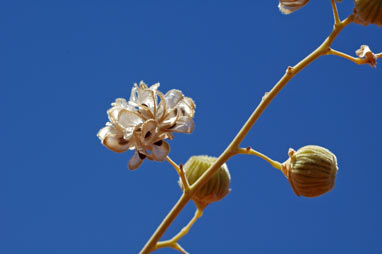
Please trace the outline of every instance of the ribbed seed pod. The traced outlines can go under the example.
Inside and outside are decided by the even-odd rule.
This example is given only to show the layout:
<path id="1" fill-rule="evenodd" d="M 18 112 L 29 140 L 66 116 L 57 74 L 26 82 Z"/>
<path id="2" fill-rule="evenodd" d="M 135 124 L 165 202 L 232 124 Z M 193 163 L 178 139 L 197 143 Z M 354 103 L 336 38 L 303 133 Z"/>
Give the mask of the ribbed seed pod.
<path id="1" fill-rule="evenodd" d="M 223 164 L 208 181 L 205 185 L 204 185 L 194 194 L 192 198 L 198 207 L 203 208 L 209 204 L 220 200 L 227 195 L 230 191 L 229 187 L 230 183 L 230 174 L 227 165 Z M 218 158 L 207 156 L 202 155 L 200 156 L 192 156 L 185 164 L 183 168 L 185 172 L 186 177 L 190 185 L 196 182 L 199 178 Z M 182 183 L 179 179 L 179 186 L 183 189 Z"/>
<path id="2" fill-rule="evenodd" d="M 374 24 L 378 26 L 382 26 L 382 0 L 354 0 L 356 17 L 355 18 L 354 22 L 357 23 L 364 25 Z"/>
<path id="3" fill-rule="evenodd" d="M 293 190 L 297 196 L 316 197 L 329 192 L 334 187 L 336 176 L 338 169 L 336 156 L 327 149 L 319 146 L 310 145 L 300 148 L 297 152 L 292 149 L 289 149 L 289 158 L 282 166 L 282 171 L 289 181 Z"/>

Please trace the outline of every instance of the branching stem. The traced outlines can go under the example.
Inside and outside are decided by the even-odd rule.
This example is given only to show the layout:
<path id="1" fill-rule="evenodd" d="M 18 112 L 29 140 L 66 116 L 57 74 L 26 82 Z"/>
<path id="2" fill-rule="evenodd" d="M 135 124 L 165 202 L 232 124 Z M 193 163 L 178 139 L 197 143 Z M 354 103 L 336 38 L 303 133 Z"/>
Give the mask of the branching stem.
<path id="1" fill-rule="evenodd" d="M 203 214 L 203 210 L 197 208 L 193 217 L 190 221 L 179 233 L 169 240 L 165 241 L 158 242 L 154 250 L 161 248 L 168 247 L 174 248 L 174 246 L 180 247 L 178 241 L 187 234 L 193 225 Z"/>
<path id="2" fill-rule="evenodd" d="M 166 156 L 166 161 L 167 161 L 173 166 L 176 171 L 177 171 L 178 175 L 180 175 L 180 169 L 178 165 L 179 164 L 177 164 L 168 156 Z"/>
<path id="3" fill-rule="evenodd" d="M 140 254 L 147 254 L 154 250 L 158 241 L 180 212 L 189 201 L 194 193 L 206 183 L 210 178 L 227 160 L 238 152 L 239 146 L 252 127 L 270 103 L 288 82 L 298 73 L 311 63 L 322 55 L 326 55 L 329 50 L 332 43 L 342 29 L 354 20 L 354 15 L 352 14 L 345 20 L 335 25 L 332 31 L 325 41 L 315 50 L 296 65 L 288 68 L 286 72 L 283 76 L 268 94 L 264 96 L 260 103 L 235 137 L 230 144 L 211 167 L 191 186 L 189 192 L 184 192 L 178 201 L 159 226 L 141 251 Z"/>
<path id="4" fill-rule="evenodd" d="M 344 58 L 353 62 L 356 64 L 361 65 L 365 64 L 369 64 L 370 62 L 368 58 L 364 58 L 354 57 L 347 54 L 333 49 L 329 49 L 329 50 L 327 53 L 327 55 L 335 55 Z M 380 53 L 375 55 L 375 56 L 378 60 L 378 58 L 382 58 L 382 53 Z"/>
<path id="5" fill-rule="evenodd" d="M 169 156 L 166 156 L 166 160 L 174 167 L 180 177 L 181 180 L 184 187 L 184 191 L 187 192 L 189 191 L 190 187 L 190 186 L 185 175 L 183 168 L 183 167 L 181 164 L 180 166 L 173 161 Z"/>

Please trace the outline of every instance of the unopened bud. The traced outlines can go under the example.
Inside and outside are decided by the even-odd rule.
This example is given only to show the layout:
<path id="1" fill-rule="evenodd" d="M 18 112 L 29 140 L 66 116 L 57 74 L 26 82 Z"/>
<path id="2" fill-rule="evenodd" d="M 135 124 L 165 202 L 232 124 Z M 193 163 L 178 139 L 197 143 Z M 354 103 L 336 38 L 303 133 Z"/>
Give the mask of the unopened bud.
<path id="1" fill-rule="evenodd" d="M 230 191 L 229 187 L 230 183 L 230 174 L 227 165 L 224 163 L 214 174 L 192 197 L 193 200 L 198 207 L 203 208 L 209 204 L 220 200 L 226 196 Z M 197 181 L 203 174 L 218 158 L 207 156 L 200 155 L 202 156 L 193 156 L 187 161 L 183 167 L 187 179 L 189 184 L 191 185 Z M 179 185 L 183 190 L 183 185 L 181 181 L 179 181 Z"/>
<path id="2" fill-rule="evenodd" d="M 338 170 L 336 156 L 327 149 L 319 146 L 309 145 L 303 147 L 296 151 L 290 148 L 288 153 L 290 158 L 282 164 L 282 171 L 289 181 L 292 188 L 297 196 L 316 197 L 324 194 L 330 191 L 334 187 L 336 176 Z"/>
<path id="3" fill-rule="evenodd" d="M 355 8 L 355 18 L 354 22 L 360 24 L 365 25 L 374 24 L 378 26 L 382 26 L 382 0 L 354 0 Z"/>

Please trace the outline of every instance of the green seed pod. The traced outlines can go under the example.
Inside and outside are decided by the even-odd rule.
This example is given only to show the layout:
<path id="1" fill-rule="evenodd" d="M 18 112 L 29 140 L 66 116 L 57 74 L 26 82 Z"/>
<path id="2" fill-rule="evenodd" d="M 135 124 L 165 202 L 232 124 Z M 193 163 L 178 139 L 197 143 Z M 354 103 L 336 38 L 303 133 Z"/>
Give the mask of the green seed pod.
<path id="1" fill-rule="evenodd" d="M 282 171 L 289 181 L 292 188 L 297 196 L 316 197 L 324 194 L 330 191 L 334 187 L 336 176 L 338 170 L 336 156 L 327 149 L 319 146 L 310 145 L 300 148 L 297 152 L 290 148 L 288 153 L 290 158 L 282 164 Z"/>
<path id="2" fill-rule="evenodd" d="M 206 183 L 194 194 L 192 198 L 195 203 L 199 208 L 203 208 L 209 204 L 220 200 L 226 196 L 230 191 L 229 187 L 230 183 L 230 174 L 227 165 L 223 164 Z M 203 174 L 218 158 L 207 156 L 202 155 L 200 156 L 192 156 L 185 164 L 183 168 L 187 179 L 189 184 L 191 185 L 197 181 Z M 183 185 L 181 181 L 179 181 L 179 185 L 183 190 Z"/>
<path id="3" fill-rule="evenodd" d="M 382 0 L 354 0 L 355 8 L 355 14 L 356 14 L 354 22 L 360 24 L 365 25 L 374 24 L 378 26 L 382 26 Z"/>

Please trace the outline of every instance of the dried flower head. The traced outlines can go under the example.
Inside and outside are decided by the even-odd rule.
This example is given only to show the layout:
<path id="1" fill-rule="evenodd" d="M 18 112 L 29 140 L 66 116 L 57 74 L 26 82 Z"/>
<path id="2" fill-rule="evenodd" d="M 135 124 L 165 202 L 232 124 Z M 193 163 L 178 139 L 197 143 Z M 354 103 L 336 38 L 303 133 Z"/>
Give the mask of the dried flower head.
<path id="1" fill-rule="evenodd" d="M 360 24 L 365 25 L 374 24 L 378 26 L 382 26 L 382 0 L 354 0 L 355 7 L 354 11 L 355 13 L 355 17 L 354 22 Z"/>
<path id="2" fill-rule="evenodd" d="M 357 50 L 356 53 L 358 57 L 365 59 L 366 63 L 373 67 L 376 67 L 377 61 L 378 58 L 382 57 L 381 54 L 375 54 L 370 50 L 369 46 L 365 45 L 361 45 L 360 49 Z M 382 5 L 381 6 L 382 8 Z"/>
<path id="3" fill-rule="evenodd" d="M 157 90 L 159 82 L 149 87 L 141 81 L 139 85 L 134 84 L 129 101 L 122 98 L 118 98 L 107 112 L 109 120 L 105 127 L 100 130 L 97 135 L 103 144 L 112 151 L 120 153 L 129 150 L 135 150 L 135 154 L 130 160 L 128 165 L 131 170 L 138 168 L 142 163 L 145 158 L 157 161 L 163 161 L 169 152 L 170 148 L 168 143 L 164 139 L 173 139 L 173 132 L 192 133 L 194 126 L 193 118 L 195 110 L 195 105 L 192 99 L 183 95 L 181 91 L 173 89 L 164 94 Z"/>
<path id="4" fill-rule="evenodd" d="M 227 165 L 224 163 L 204 185 L 194 194 L 192 198 L 195 203 L 200 209 L 204 209 L 210 203 L 218 201 L 225 197 L 230 191 L 229 187 L 231 178 L 228 169 Z M 183 168 L 188 182 L 191 185 L 197 181 L 203 174 L 218 158 L 202 155 L 200 156 L 192 156 L 185 164 Z M 179 185 L 183 190 L 183 185 L 181 181 L 179 181 Z"/>
<path id="5" fill-rule="evenodd" d="M 290 158 L 282 164 L 282 171 L 289 181 L 294 191 L 297 196 L 316 197 L 326 193 L 331 190 L 334 186 L 337 171 L 338 171 L 336 156 L 327 149 L 319 146 L 310 145 L 300 148 L 297 152 L 290 148 L 288 153 Z"/>

